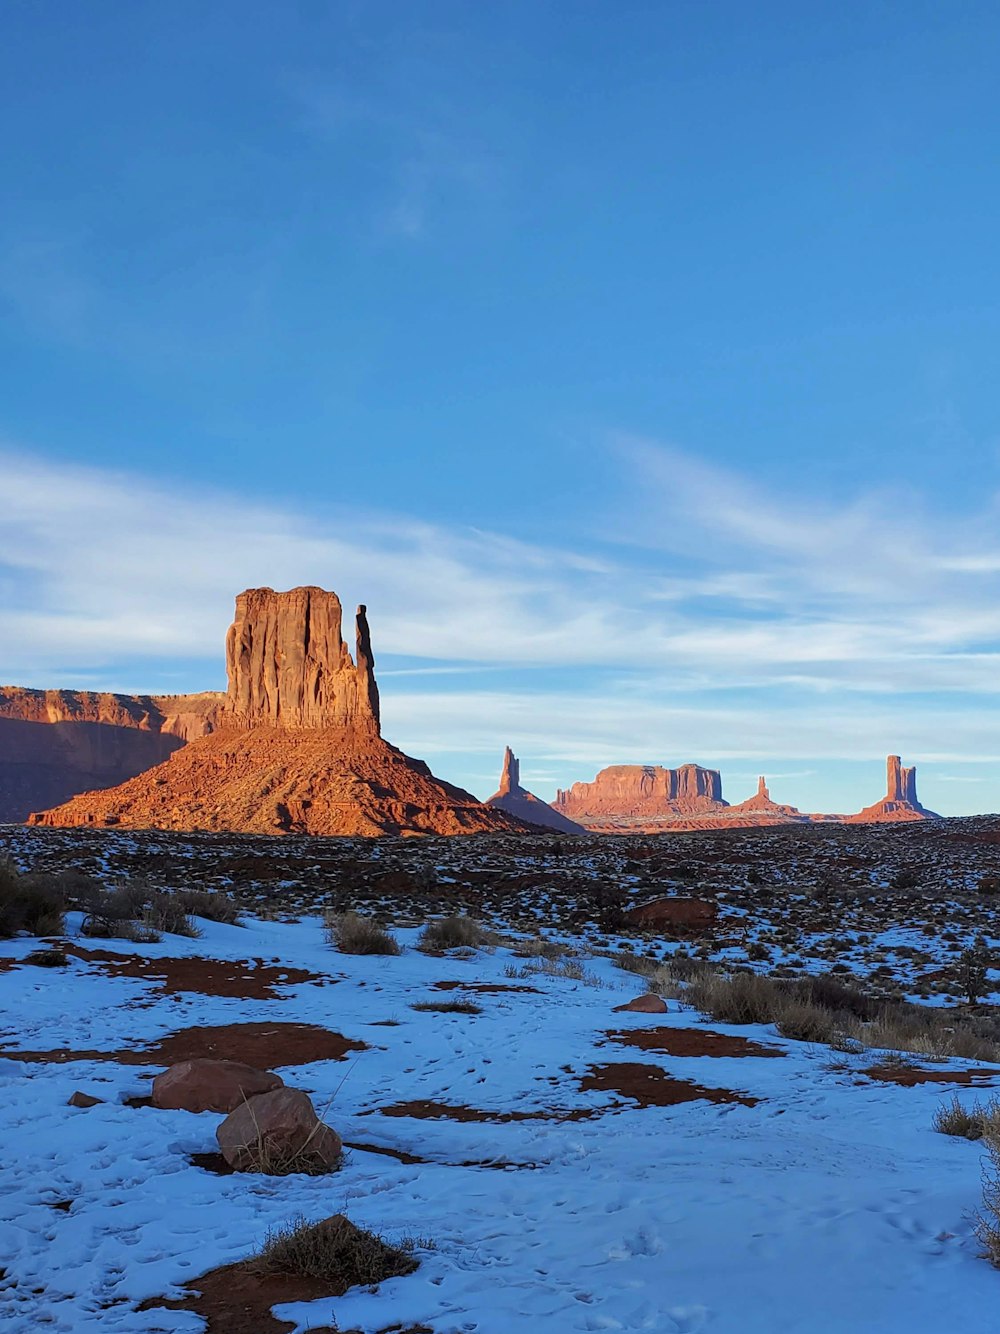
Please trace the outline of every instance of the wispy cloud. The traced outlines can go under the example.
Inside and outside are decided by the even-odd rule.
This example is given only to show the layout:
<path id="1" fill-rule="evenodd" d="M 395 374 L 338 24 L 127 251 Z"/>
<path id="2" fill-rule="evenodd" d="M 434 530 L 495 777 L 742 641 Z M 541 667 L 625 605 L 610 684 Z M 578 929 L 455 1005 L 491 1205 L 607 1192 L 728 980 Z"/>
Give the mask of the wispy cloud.
<path id="1" fill-rule="evenodd" d="M 372 511 L 299 509 L 92 468 L 71 469 L 11 448 L 0 452 L 5 501 L 0 517 L 0 677 L 24 684 L 92 684 L 121 689 L 168 688 L 187 672 L 190 688 L 221 684 L 220 641 L 237 591 L 245 586 L 317 583 L 369 605 L 384 678 L 387 727 L 393 739 L 425 752 L 491 752 L 509 739 L 544 763 L 588 769 L 605 762 L 730 758 L 743 770 L 771 760 L 782 773 L 822 758 L 870 758 L 891 749 L 946 765 L 1000 756 L 1000 578 L 974 558 L 990 548 L 995 501 L 986 496 L 980 513 L 955 518 L 935 513 L 928 497 L 903 512 L 889 497 L 862 496 L 840 508 L 776 495 L 747 480 L 647 444 L 630 444 L 632 532 L 564 548 Z"/>

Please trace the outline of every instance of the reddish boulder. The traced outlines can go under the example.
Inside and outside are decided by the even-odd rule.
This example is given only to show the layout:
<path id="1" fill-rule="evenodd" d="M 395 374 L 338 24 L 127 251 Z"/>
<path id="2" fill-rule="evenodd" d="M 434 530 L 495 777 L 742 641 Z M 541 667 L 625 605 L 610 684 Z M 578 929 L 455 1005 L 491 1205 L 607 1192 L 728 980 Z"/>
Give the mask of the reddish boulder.
<path id="1" fill-rule="evenodd" d="M 615 1012 L 630 1012 L 650 1014 L 661 1014 L 667 1012 L 668 1008 L 667 1003 L 658 994 L 649 993 L 637 997 L 626 1004 L 614 1007 Z"/>
<path id="2" fill-rule="evenodd" d="M 153 1079 L 152 1102 L 156 1108 L 197 1112 L 212 1111 L 227 1114 L 242 1104 L 247 1098 L 268 1093 L 283 1086 L 282 1078 L 270 1071 L 263 1071 L 239 1062 L 222 1059 L 193 1059 L 173 1065 Z"/>
<path id="3" fill-rule="evenodd" d="M 625 923 L 649 930 L 661 930 L 673 933 L 684 932 L 694 933 L 705 930 L 714 925 L 718 914 L 717 905 L 713 902 L 699 899 L 682 897 L 666 897 L 643 904 L 629 910 L 625 915 Z"/>
<path id="4" fill-rule="evenodd" d="M 68 1100 L 67 1105 L 78 1108 L 89 1108 L 103 1103 L 105 1100 L 77 1090 L 71 1096 Z"/>
<path id="5" fill-rule="evenodd" d="M 218 1127 L 216 1134 L 221 1151 L 227 1162 L 237 1171 L 256 1171 L 277 1175 L 298 1171 L 314 1173 L 333 1170 L 342 1154 L 342 1140 L 330 1127 L 319 1121 L 310 1098 L 301 1090 L 283 1087 L 274 1091 L 253 1097 L 233 1110 Z"/>

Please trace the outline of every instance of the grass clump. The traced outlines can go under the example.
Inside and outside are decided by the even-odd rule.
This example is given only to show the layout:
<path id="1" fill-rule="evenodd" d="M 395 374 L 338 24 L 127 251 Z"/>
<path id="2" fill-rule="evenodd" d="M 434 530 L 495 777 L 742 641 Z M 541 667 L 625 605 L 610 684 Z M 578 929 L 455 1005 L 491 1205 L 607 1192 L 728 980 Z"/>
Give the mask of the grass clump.
<path id="1" fill-rule="evenodd" d="M 374 1287 L 387 1279 L 412 1273 L 420 1264 L 413 1254 L 417 1244 L 409 1238 L 394 1246 L 377 1234 L 357 1227 L 343 1215 L 336 1216 L 314 1223 L 298 1218 L 268 1234 L 261 1250 L 251 1263 L 258 1272 L 314 1278 L 328 1283 L 339 1295 L 354 1286 Z"/>
<path id="2" fill-rule="evenodd" d="M 467 916 L 456 915 L 430 922 L 426 925 L 418 941 L 418 949 L 428 952 L 436 952 L 460 948 L 473 948 L 485 943 L 486 935 L 479 923 Z"/>
<path id="3" fill-rule="evenodd" d="M 62 933 L 66 904 L 64 892 L 56 877 L 47 876 L 42 873 L 22 873 L 9 863 L 0 863 L 0 938 L 12 938 L 22 931 L 41 936 Z"/>
<path id="4" fill-rule="evenodd" d="M 373 919 L 361 915 L 354 911 L 348 911 L 341 913 L 328 913 L 326 919 L 327 941 L 341 952 L 356 955 L 377 955 L 394 956 L 400 954 L 400 946 L 394 937 Z"/>
<path id="5" fill-rule="evenodd" d="M 41 967 L 66 967 L 69 963 L 69 956 L 62 950 L 54 948 L 51 949 L 35 950 L 26 955 L 23 963 Z"/>
<path id="6" fill-rule="evenodd" d="M 175 892 L 174 896 L 188 915 L 223 924 L 237 925 L 240 911 L 239 904 L 225 892 L 221 890 L 180 890 Z"/>
<path id="7" fill-rule="evenodd" d="M 987 1137 L 1000 1138 L 1000 1098 L 992 1097 L 984 1104 L 977 1099 L 969 1106 L 963 1105 L 955 1094 L 950 1102 L 942 1105 L 936 1111 L 932 1121 L 932 1128 L 937 1132 L 974 1141 Z"/>
<path id="8" fill-rule="evenodd" d="M 444 1013 L 479 1014 L 483 1013 L 483 1008 L 473 1001 L 466 999 L 454 999 L 452 1000 L 430 1001 L 414 1003 L 411 1007 L 414 1011 Z"/>

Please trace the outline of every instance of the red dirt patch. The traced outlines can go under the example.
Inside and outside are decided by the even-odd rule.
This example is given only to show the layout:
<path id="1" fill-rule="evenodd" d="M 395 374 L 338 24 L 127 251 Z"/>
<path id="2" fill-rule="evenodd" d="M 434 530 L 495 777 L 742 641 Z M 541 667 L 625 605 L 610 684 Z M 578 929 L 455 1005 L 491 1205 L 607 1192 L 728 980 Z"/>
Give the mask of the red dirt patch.
<path id="1" fill-rule="evenodd" d="M 336 984 L 337 979 L 319 976 L 304 969 L 265 964 L 262 959 L 244 961 L 220 960 L 202 956 L 154 958 L 138 954 L 126 954 L 100 949 L 88 949 L 68 943 L 63 951 L 97 967 L 108 976 L 134 978 L 155 983 L 161 994 L 191 993 L 245 999 L 282 999 L 276 987 L 312 982 Z"/>
<path id="2" fill-rule="evenodd" d="M 312 1301 L 342 1296 L 346 1289 L 322 1280 L 284 1275 L 258 1274 L 248 1262 L 237 1262 L 213 1270 L 185 1284 L 192 1294 L 184 1299 L 155 1298 L 142 1302 L 137 1309 L 141 1311 L 163 1309 L 191 1311 L 206 1321 L 206 1334 L 287 1334 L 295 1329 L 295 1324 L 275 1318 L 271 1308 L 280 1304 Z M 397 1327 L 383 1329 L 382 1334 L 435 1334 L 426 1326 Z M 329 1326 L 311 1327 L 312 1334 L 332 1334 Z"/>
<path id="3" fill-rule="evenodd" d="M 605 1033 L 608 1039 L 619 1044 L 638 1048 L 644 1051 L 655 1051 L 678 1057 L 784 1057 L 785 1051 L 737 1036 L 733 1037 L 704 1029 L 685 1029 L 662 1026 L 650 1029 L 616 1030 Z"/>
<path id="4" fill-rule="evenodd" d="M 461 981 L 440 981 L 433 984 L 434 989 L 449 991 L 457 989 L 461 989 L 481 994 L 493 994 L 515 992 L 541 994 L 540 990 L 529 985 L 517 985 L 493 983 L 472 983 Z"/>
<path id="5" fill-rule="evenodd" d="M 903 1087 L 911 1087 L 928 1083 L 957 1085 L 979 1087 L 994 1087 L 993 1083 L 1000 1071 L 972 1069 L 961 1071 L 928 1070 L 904 1065 L 884 1064 L 866 1068 L 860 1072 L 874 1080 L 894 1083 Z"/>
<path id="6" fill-rule="evenodd" d="M 226 1058 L 264 1069 L 309 1063 L 322 1060 L 344 1060 L 349 1052 L 368 1050 L 367 1044 L 314 1025 L 298 1023 L 266 1023 L 260 1022 L 209 1027 L 197 1026 L 180 1030 L 142 1048 L 113 1051 L 22 1051 L 0 1048 L 0 1056 L 21 1061 L 58 1063 L 80 1060 L 112 1061 L 125 1065 L 160 1065 L 165 1067 L 182 1061 L 205 1058 Z"/>
<path id="7" fill-rule="evenodd" d="M 592 1068 L 580 1083 L 581 1091 L 609 1092 L 637 1101 L 641 1107 L 657 1106 L 662 1107 L 677 1105 L 688 1101 L 705 1100 L 721 1104 L 734 1103 L 753 1107 L 760 1100 L 732 1090 L 702 1087 L 689 1081 L 672 1078 L 656 1066 L 637 1063 L 610 1063 Z"/>
<path id="8" fill-rule="evenodd" d="M 601 1114 L 599 1110 L 582 1108 L 503 1112 L 480 1109 L 465 1105 L 450 1105 L 431 1100 L 414 1100 L 376 1109 L 382 1115 L 420 1119 L 446 1119 L 458 1122 L 486 1122 L 500 1124 L 537 1120 L 576 1121 L 594 1118 Z M 359 1115 L 369 1115 L 374 1113 L 366 1112 Z"/>

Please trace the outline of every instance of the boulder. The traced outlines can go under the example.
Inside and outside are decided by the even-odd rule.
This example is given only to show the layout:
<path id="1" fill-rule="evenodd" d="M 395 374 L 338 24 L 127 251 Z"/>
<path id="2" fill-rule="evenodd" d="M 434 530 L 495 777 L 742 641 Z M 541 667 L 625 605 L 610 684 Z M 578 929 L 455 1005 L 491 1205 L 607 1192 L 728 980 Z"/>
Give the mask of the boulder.
<path id="1" fill-rule="evenodd" d="M 666 1001 L 656 993 L 649 993 L 637 997 L 626 1004 L 614 1007 L 616 1012 L 630 1012 L 650 1014 L 661 1014 L 667 1012 L 668 1008 Z"/>
<path id="2" fill-rule="evenodd" d="M 152 1104 L 157 1108 L 201 1112 L 208 1111 L 228 1113 L 241 1105 L 246 1098 L 268 1093 L 283 1086 L 282 1078 L 270 1071 L 263 1071 L 239 1062 L 222 1059 L 193 1059 L 173 1065 L 153 1079 Z"/>
<path id="3" fill-rule="evenodd" d="M 89 1108 L 103 1103 L 105 1100 L 86 1093 L 77 1089 L 68 1100 L 67 1105 L 78 1108 Z"/>
<path id="4" fill-rule="evenodd" d="M 233 1110 L 217 1128 L 216 1136 L 225 1161 L 237 1171 L 257 1171 L 275 1175 L 296 1171 L 316 1173 L 333 1170 L 342 1154 L 342 1140 L 330 1127 L 319 1121 L 310 1098 L 301 1090 L 283 1087 L 274 1091 L 254 1096 Z"/>
<path id="5" fill-rule="evenodd" d="M 713 902 L 689 897 L 664 897 L 632 908 L 625 915 L 626 924 L 644 929 L 664 931 L 671 933 L 696 933 L 714 926 L 718 913 L 717 905 Z"/>

